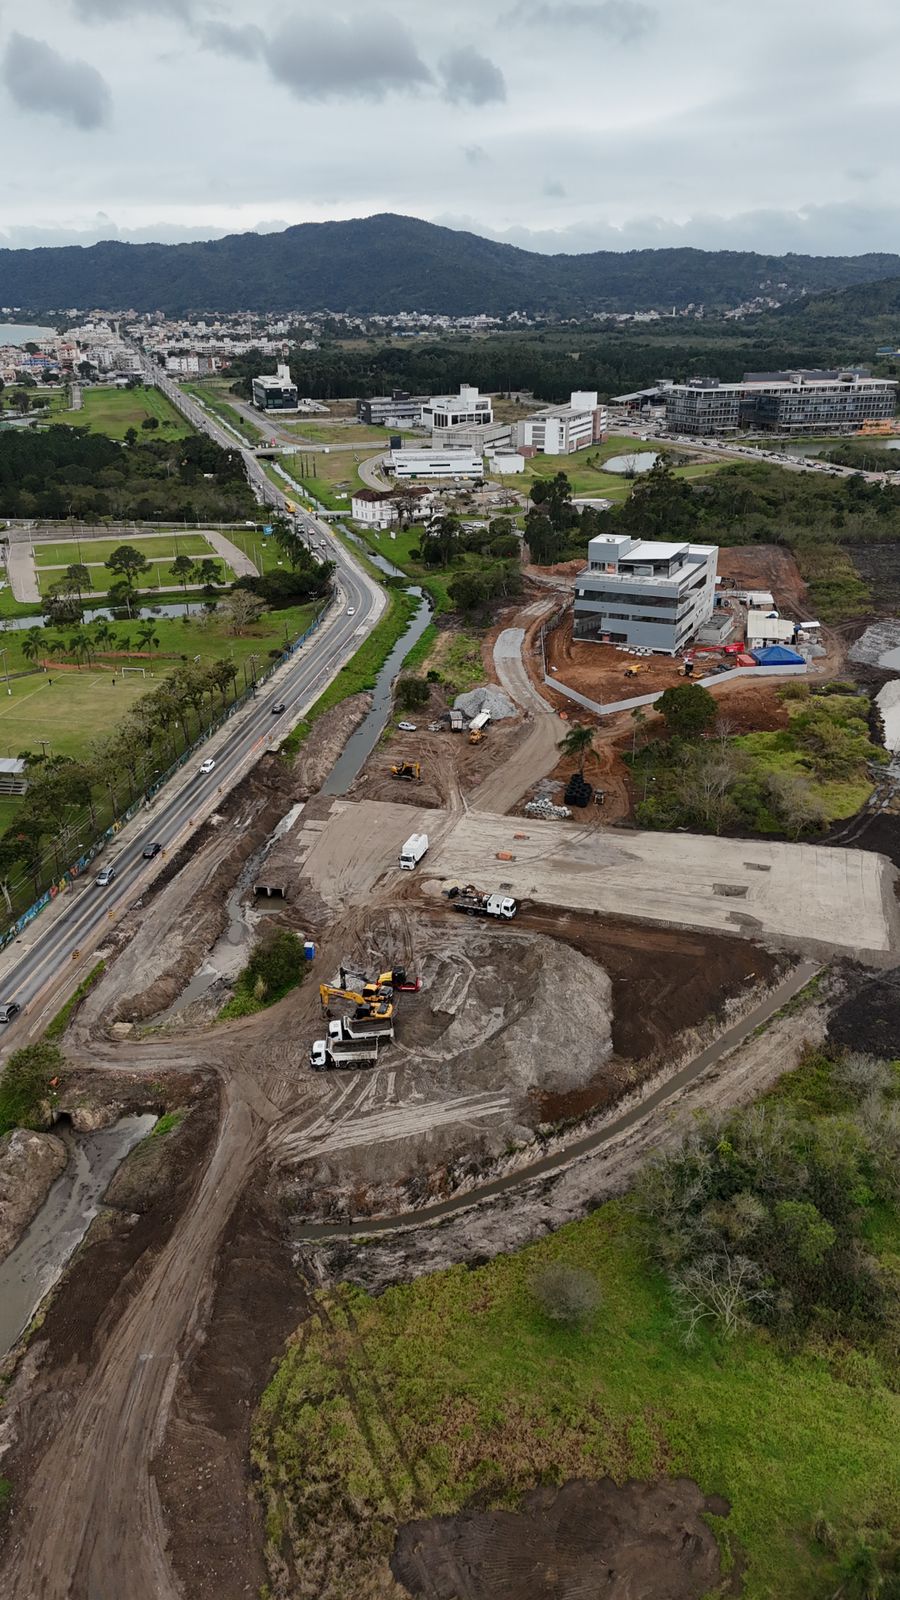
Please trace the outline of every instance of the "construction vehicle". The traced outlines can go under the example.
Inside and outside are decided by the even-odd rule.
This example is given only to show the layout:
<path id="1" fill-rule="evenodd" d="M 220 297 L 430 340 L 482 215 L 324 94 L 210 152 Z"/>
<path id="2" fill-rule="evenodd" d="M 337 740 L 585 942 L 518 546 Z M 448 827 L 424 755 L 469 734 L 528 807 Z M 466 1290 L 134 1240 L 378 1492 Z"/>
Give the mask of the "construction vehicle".
<path id="1" fill-rule="evenodd" d="M 469 745 L 476 745 L 481 743 L 484 738 L 484 733 L 483 729 L 473 729 L 469 732 L 468 739 Z"/>
<path id="2" fill-rule="evenodd" d="M 403 845 L 400 854 L 399 863 L 401 870 L 414 870 L 419 861 L 423 858 L 428 849 L 429 843 L 427 834 L 413 834 Z"/>
<path id="3" fill-rule="evenodd" d="M 419 761 L 404 761 L 401 763 L 392 765 L 390 769 L 391 775 L 395 778 L 413 781 L 421 781 L 421 769 Z"/>
<path id="4" fill-rule="evenodd" d="M 333 1042 L 342 1043 L 349 1041 L 371 1041 L 373 1034 L 366 1031 L 365 1026 L 360 1024 L 356 1019 L 343 1017 L 329 1020 L 327 1029 L 328 1039 Z M 394 1036 L 394 1019 L 390 1018 L 390 1027 L 377 1030 L 377 1037 L 391 1040 Z"/>
<path id="5" fill-rule="evenodd" d="M 366 1040 L 347 1040 L 340 1042 L 330 1037 L 314 1041 L 310 1049 L 309 1062 L 312 1070 L 329 1070 L 342 1067 L 357 1068 L 373 1067 L 377 1064 L 380 1040 L 376 1038 Z"/>
<path id="6" fill-rule="evenodd" d="M 421 977 L 409 975 L 404 967 L 397 967 L 383 972 L 374 980 L 367 979 L 364 974 L 358 974 L 351 972 L 351 976 L 359 979 L 358 986 L 367 1002 L 374 997 L 383 998 L 389 997 L 391 991 L 418 992 L 421 988 Z M 349 969 L 345 965 L 341 965 L 341 987 L 347 988 L 347 976 Z"/>
<path id="7" fill-rule="evenodd" d="M 369 1033 L 386 1032 L 393 1034 L 394 1005 L 392 1001 L 376 996 L 367 999 L 364 994 L 322 983 L 320 987 L 320 998 L 325 1014 L 330 1016 L 330 1006 L 332 999 L 341 998 L 355 1004 L 354 1020 L 365 1024 L 364 1031 Z"/>
<path id="8" fill-rule="evenodd" d="M 465 914 L 476 916 L 480 915 L 510 920 L 517 914 L 517 903 L 515 899 L 492 892 L 482 892 L 472 885 L 454 886 L 445 891 L 455 910 Z"/>
<path id="9" fill-rule="evenodd" d="M 627 666 L 623 675 L 627 678 L 632 678 L 637 676 L 641 673 L 645 672 L 649 670 L 646 665 L 641 665 L 634 664 Z"/>

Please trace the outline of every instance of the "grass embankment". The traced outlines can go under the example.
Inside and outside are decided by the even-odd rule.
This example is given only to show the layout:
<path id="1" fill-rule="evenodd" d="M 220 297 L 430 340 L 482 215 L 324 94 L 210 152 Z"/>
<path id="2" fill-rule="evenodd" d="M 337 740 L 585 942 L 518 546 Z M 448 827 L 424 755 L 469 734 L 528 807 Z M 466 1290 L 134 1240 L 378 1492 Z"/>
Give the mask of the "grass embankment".
<path id="1" fill-rule="evenodd" d="M 388 590 L 389 607 L 376 626 L 300 723 L 291 732 L 280 747 L 283 754 L 292 758 L 298 751 L 314 722 L 334 706 L 356 694 L 372 689 L 385 662 L 407 627 L 420 602 L 401 590 Z"/>
<path id="2" fill-rule="evenodd" d="M 571 455 L 561 456 L 538 455 L 526 461 L 525 472 L 510 476 L 500 476 L 495 479 L 511 490 L 529 494 L 532 483 L 564 473 L 571 483 L 573 495 L 577 497 L 601 497 L 609 499 L 615 504 L 621 504 L 629 497 L 634 481 L 617 472 L 604 471 L 604 462 L 620 456 L 630 457 L 667 448 L 656 442 L 636 440 L 628 436 L 609 435 L 603 442 Z M 689 480 L 705 477 L 721 469 L 728 462 L 698 461 L 675 467 L 675 477 Z M 678 457 L 683 453 L 680 447 L 670 447 L 668 453 Z"/>
<path id="3" fill-rule="evenodd" d="M 76 1009 L 91 990 L 99 981 L 106 969 L 106 960 L 101 960 L 91 970 L 62 1007 L 51 1020 L 45 1031 L 45 1039 L 55 1040 L 62 1037 Z"/>
<path id="4" fill-rule="evenodd" d="M 38 1128 L 46 1124 L 45 1108 L 55 1099 L 54 1083 L 64 1068 L 64 1059 L 56 1043 L 41 1040 L 15 1051 L 9 1058 L 0 1076 L 0 1136 L 16 1127 Z"/>
<path id="5" fill-rule="evenodd" d="M 83 388 L 83 407 L 78 411 L 66 410 L 53 414 L 51 421 L 103 433 L 114 439 L 123 439 L 130 428 L 141 431 L 143 422 L 154 418 L 159 425 L 157 430 L 147 430 L 147 437 L 157 436 L 170 440 L 189 436 L 194 431 L 159 389 L 151 387 L 130 389 L 104 388 Z"/>
<path id="6" fill-rule="evenodd" d="M 181 384 L 183 391 L 199 402 L 217 418 L 235 430 L 248 443 L 255 446 L 261 442 L 265 436 L 262 428 L 249 421 L 231 405 L 220 388 L 198 382 Z"/>
<path id="7" fill-rule="evenodd" d="M 367 452 L 363 450 L 352 452 L 347 451 L 332 454 L 305 452 L 301 450 L 296 454 L 279 457 L 279 463 L 291 477 L 326 508 L 344 512 L 349 516 L 352 493 L 365 486 L 358 473 L 358 464 L 366 459 Z M 283 492 L 286 488 L 283 478 L 280 483 Z M 279 482 L 277 474 L 274 481 Z"/>
<path id="8" fill-rule="evenodd" d="M 745 1600 L 813 1600 L 840 1592 L 840 1561 L 858 1529 L 871 1525 L 900 1537 L 900 1395 L 887 1361 L 821 1329 L 793 1350 L 766 1332 L 741 1332 L 731 1339 L 706 1329 L 686 1348 L 672 1295 L 648 1256 L 645 1230 L 627 1204 L 614 1202 L 530 1247 L 472 1271 L 461 1265 L 371 1297 L 349 1286 L 319 1296 L 324 1314 L 305 1323 L 263 1399 L 256 1426 L 254 1450 L 275 1560 L 289 1544 L 296 1563 L 335 1560 L 342 1578 L 327 1587 L 328 1596 L 342 1595 L 341 1580 L 362 1582 L 390 1552 L 398 1522 L 470 1508 L 515 1507 L 525 1490 L 578 1478 L 688 1476 L 733 1507 L 715 1526 L 727 1565 L 746 1560 Z M 600 1306 L 589 1322 L 574 1326 L 552 1321 L 533 1292 L 537 1274 L 554 1262 L 592 1273 L 600 1289 Z M 866 1241 L 889 1269 L 900 1245 L 897 1210 L 872 1204 Z M 782 1081 L 781 1098 L 821 1110 L 821 1086 L 802 1071 Z M 832 1550 L 813 1535 L 817 1522 L 835 1530 Z"/>
<path id="9" fill-rule="evenodd" d="M 794 554 L 801 574 L 809 587 L 809 601 L 821 620 L 836 622 L 869 615 L 873 608 L 873 597 L 870 587 L 860 575 L 847 552 L 834 543 L 815 544 L 799 541 L 794 547 Z"/>

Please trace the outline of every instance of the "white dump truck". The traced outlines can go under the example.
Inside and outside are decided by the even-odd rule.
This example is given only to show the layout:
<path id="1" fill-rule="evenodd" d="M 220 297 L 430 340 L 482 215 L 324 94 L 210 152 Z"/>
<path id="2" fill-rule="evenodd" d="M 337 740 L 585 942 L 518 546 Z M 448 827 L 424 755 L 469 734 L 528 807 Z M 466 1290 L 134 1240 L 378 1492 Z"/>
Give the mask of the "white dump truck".
<path id="1" fill-rule="evenodd" d="M 329 1021 L 328 1032 L 329 1039 L 336 1042 L 355 1041 L 370 1041 L 375 1037 L 394 1039 L 394 1019 L 392 1011 L 389 1016 L 368 1015 L 370 1016 L 343 1017 Z M 361 1012 L 367 1008 L 356 1008 Z"/>
<path id="2" fill-rule="evenodd" d="M 414 870 L 418 863 L 424 856 L 429 846 L 428 836 L 423 833 L 411 835 L 402 847 L 399 858 L 400 868 L 404 870 Z"/>
<path id="3" fill-rule="evenodd" d="M 477 732 L 483 730 L 491 720 L 491 714 L 489 710 L 484 709 L 471 719 L 469 723 L 469 728 L 470 732 Z"/>
<path id="4" fill-rule="evenodd" d="M 455 910 L 468 915 L 479 915 L 511 920 L 516 916 L 518 908 L 514 898 L 491 892 L 482 892 L 470 884 L 463 887 L 455 886 L 445 891 Z"/>
<path id="5" fill-rule="evenodd" d="M 332 1036 L 329 1028 L 329 1038 L 314 1041 L 310 1050 L 309 1062 L 312 1069 L 318 1071 L 339 1068 L 366 1068 L 375 1066 L 378 1058 L 379 1038 L 338 1040 Z"/>

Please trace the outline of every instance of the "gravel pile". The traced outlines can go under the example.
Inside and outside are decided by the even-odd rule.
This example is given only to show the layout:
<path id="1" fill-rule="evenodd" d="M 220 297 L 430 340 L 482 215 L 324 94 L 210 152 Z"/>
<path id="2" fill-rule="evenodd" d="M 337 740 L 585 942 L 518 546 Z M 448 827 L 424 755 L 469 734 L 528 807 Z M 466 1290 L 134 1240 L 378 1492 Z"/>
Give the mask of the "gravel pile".
<path id="1" fill-rule="evenodd" d="M 493 684 L 479 687 L 457 697 L 454 703 L 455 707 L 463 712 L 466 717 L 471 718 L 485 710 L 489 711 L 492 720 L 496 721 L 514 717 L 518 714 L 517 707 L 504 690 Z"/>

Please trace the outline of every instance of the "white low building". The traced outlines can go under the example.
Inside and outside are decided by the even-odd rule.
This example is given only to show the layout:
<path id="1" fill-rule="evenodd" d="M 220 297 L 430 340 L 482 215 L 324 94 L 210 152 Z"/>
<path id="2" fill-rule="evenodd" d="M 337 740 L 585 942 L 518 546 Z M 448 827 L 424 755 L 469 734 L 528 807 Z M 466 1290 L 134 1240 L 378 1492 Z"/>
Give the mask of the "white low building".
<path id="1" fill-rule="evenodd" d="M 524 457 L 517 452 L 498 452 L 488 455 L 487 461 L 489 470 L 499 476 L 515 475 L 524 472 L 526 463 Z"/>
<path id="2" fill-rule="evenodd" d="M 520 448 L 547 455 L 566 455 L 588 447 L 602 438 L 608 426 L 608 412 L 606 407 L 599 405 L 597 391 L 577 391 L 572 393 L 568 405 L 545 408 L 516 425 L 516 442 Z"/>
<path id="3" fill-rule="evenodd" d="M 746 632 L 746 640 L 748 648 L 780 643 L 787 644 L 793 643 L 796 631 L 796 624 L 790 619 L 782 618 L 776 614 L 757 610 L 750 610 L 747 617 Z"/>
<path id="4" fill-rule="evenodd" d="M 474 481 L 482 479 L 484 475 L 484 464 L 480 452 L 464 449 L 409 449 L 392 450 L 388 459 L 390 469 L 399 480 L 421 480 Z"/>

